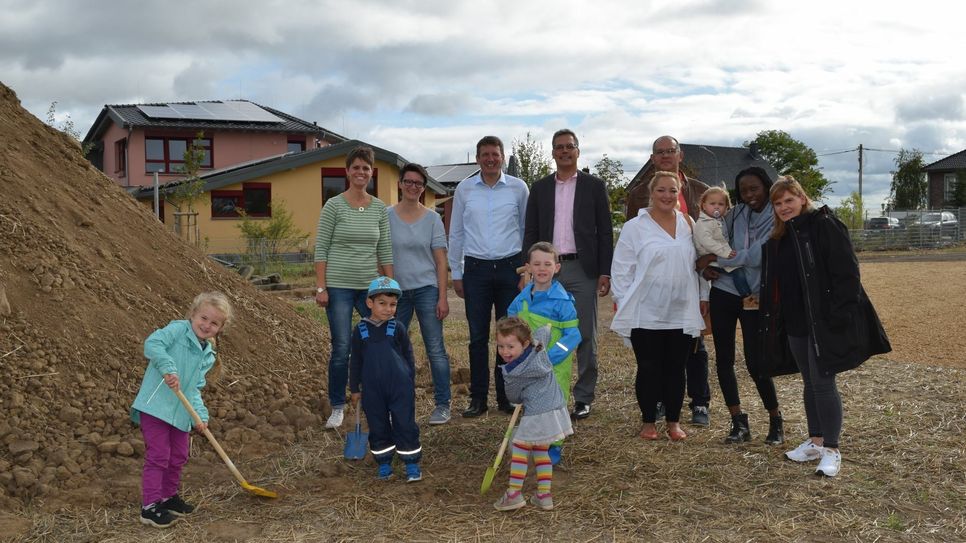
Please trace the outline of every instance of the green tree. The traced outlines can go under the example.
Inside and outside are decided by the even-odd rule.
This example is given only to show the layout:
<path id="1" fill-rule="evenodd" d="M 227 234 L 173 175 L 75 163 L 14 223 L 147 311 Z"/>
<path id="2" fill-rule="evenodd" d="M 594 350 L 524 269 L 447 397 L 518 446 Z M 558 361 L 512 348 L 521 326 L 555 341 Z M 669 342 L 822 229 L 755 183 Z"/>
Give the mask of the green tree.
<path id="1" fill-rule="evenodd" d="M 237 226 L 246 241 L 246 253 L 249 261 L 255 268 L 256 273 L 262 274 L 266 265 L 270 262 L 276 261 L 281 253 L 299 251 L 309 235 L 301 231 L 295 224 L 292 213 L 287 209 L 282 201 L 277 201 L 270 204 L 272 217 L 268 220 L 255 220 L 240 211 L 241 221 Z"/>
<path id="2" fill-rule="evenodd" d="M 835 208 L 835 214 L 849 229 L 854 230 L 862 229 L 864 213 L 862 204 L 862 200 L 858 192 L 852 192 L 848 197 L 842 200 L 840 207 Z"/>
<path id="3" fill-rule="evenodd" d="M 928 187 L 924 170 L 925 165 L 921 151 L 917 149 L 910 150 L 901 149 L 894 161 L 896 168 L 892 173 L 893 178 L 890 189 L 889 205 L 890 209 L 905 210 L 921 209 L 925 208 L 927 203 Z"/>
<path id="4" fill-rule="evenodd" d="M 165 194 L 165 199 L 179 212 L 194 213 L 194 204 L 204 192 L 204 183 L 198 174 L 205 157 L 205 152 L 200 140 L 204 138 L 203 132 L 198 132 L 192 142 L 187 148 L 183 156 L 184 164 L 183 169 L 184 179 Z"/>
<path id="5" fill-rule="evenodd" d="M 793 138 L 786 132 L 779 130 L 760 131 L 754 140 L 743 142 L 745 147 L 755 143 L 761 156 L 770 162 L 781 175 L 791 175 L 800 183 L 807 194 L 814 200 L 822 200 L 831 190 L 831 181 L 827 180 L 818 167 L 818 161 L 815 151 L 802 142 Z"/>
<path id="6" fill-rule="evenodd" d="M 548 175 L 553 171 L 551 165 L 551 159 L 547 155 L 542 143 L 537 142 L 528 130 L 524 140 L 514 140 L 512 146 L 513 155 L 516 156 L 520 170 L 520 177 L 529 187 L 538 180 Z"/>
<path id="7" fill-rule="evenodd" d="M 956 184 L 954 193 L 953 204 L 956 207 L 966 207 L 966 170 L 958 170 L 957 175 Z"/>
<path id="8" fill-rule="evenodd" d="M 625 176 L 622 163 L 620 160 L 613 159 L 604 154 L 602 158 L 595 163 L 594 168 L 595 175 L 604 181 L 608 192 L 610 204 L 612 222 L 615 226 L 623 224 L 625 219 L 624 212 L 629 180 Z"/>

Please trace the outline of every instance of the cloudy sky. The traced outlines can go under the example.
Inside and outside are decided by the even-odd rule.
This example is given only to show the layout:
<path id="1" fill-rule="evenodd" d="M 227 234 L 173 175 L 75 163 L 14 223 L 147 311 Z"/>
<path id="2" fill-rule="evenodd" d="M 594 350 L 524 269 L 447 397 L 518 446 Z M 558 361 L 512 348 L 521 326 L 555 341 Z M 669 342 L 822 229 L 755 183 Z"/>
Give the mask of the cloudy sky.
<path id="1" fill-rule="evenodd" d="M 26 108 L 43 120 L 51 102 L 56 101 L 59 122 L 68 114 L 83 134 L 104 104 L 244 98 L 276 108 L 344 134 L 400 153 L 408 159 L 433 164 L 466 161 L 479 137 L 492 133 L 511 143 L 529 132 L 546 145 L 553 131 L 567 125 L 580 135 L 583 162 L 590 166 L 605 153 L 621 161 L 630 176 L 647 160 L 651 140 L 668 132 L 686 143 L 738 146 L 761 130 L 782 129 L 822 154 L 864 146 L 875 149 L 919 148 L 929 162 L 966 148 L 966 80 L 964 8 L 953 2 L 814 1 L 780 2 L 724 0 L 658 1 L 435 0 L 115 2 L 60 0 L 0 0 L 0 81 L 13 88 Z M 865 208 L 877 210 L 887 196 L 894 152 L 872 151 L 865 156 Z M 833 184 L 832 205 L 857 188 L 857 152 L 821 156 L 820 165 Z"/>

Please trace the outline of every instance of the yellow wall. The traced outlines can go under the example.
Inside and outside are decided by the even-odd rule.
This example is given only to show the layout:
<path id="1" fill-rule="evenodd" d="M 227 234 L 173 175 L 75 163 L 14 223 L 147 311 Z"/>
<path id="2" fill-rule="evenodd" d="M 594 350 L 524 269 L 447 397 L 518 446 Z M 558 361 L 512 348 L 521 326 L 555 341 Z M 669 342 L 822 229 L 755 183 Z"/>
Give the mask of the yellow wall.
<path id="1" fill-rule="evenodd" d="M 298 168 L 247 181 L 271 184 L 271 200 L 273 205 L 283 204 L 292 215 L 295 225 L 303 232 L 310 235 L 305 246 L 310 253 L 314 250 L 314 241 L 317 224 L 322 205 L 321 168 L 344 168 L 344 157 L 337 157 L 332 159 L 315 163 Z M 207 252 L 212 253 L 233 253 L 244 252 L 243 238 L 239 230 L 240 219 L 212 218 L 210 210 L 210 193 L 205 193 L 194 206 L 198 214 L 199 237 L 203 245 L 207 242 Z M 375 166 L 377 170 L 377 196 L 389 206 L 398 202 L 398 188 L 399 170 L 397 166 L 377 160 Z M 164 214 L 166 227 L 173 230 L 175 209 L 166 202 Z M 435 206 L 436 195 L 427 189 L 424 204 L 432 210 Z M 222 187 L 216 190 L 242 190 L 242 183 Z M 141 202 L 153 210 L 153 202 L 149 199 Z M 251 220 L 270 220 L 255 218 Z"/>

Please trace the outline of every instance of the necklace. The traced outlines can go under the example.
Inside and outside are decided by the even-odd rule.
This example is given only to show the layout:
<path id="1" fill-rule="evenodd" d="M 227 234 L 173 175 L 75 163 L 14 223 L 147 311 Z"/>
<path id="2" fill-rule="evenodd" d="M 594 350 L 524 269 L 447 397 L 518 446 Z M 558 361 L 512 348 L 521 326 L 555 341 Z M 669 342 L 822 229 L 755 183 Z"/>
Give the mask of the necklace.
<path id="1" fill-rule="evenodd" d="M 364 212 L 365 210 L 365 206 L 360 206 L 359 208 L 358 206 L 358 211 L 360 212 Z"/>

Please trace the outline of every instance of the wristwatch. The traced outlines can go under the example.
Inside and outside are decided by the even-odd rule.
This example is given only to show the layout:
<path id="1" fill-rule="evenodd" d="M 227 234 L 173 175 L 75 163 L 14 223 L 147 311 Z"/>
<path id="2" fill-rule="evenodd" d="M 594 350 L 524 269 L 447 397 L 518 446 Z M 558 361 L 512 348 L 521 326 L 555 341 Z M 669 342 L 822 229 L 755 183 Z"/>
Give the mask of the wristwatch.
<path id="1" fill-rule="evenodd" d="M 319 294 L 320 294 L 326 291 L 326 287 L 317 287 L 316 289 L 316 293 Z"/>

